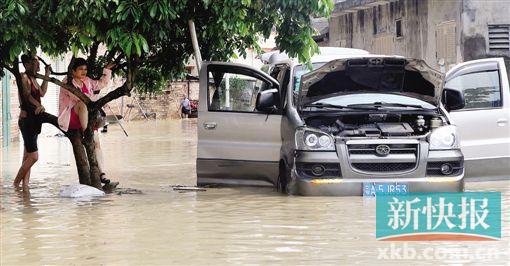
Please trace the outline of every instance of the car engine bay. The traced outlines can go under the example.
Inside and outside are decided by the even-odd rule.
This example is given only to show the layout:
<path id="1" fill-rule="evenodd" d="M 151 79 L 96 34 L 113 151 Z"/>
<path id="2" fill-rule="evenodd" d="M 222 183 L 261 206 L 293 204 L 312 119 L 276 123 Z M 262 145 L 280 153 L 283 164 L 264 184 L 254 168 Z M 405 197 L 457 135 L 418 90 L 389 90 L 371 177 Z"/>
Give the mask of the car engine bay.
<path id="1" fill-rule="evenodd" d="M 332 116 L 312 116 L 305 119 L 307 125 L 321 130 L 334 136 L 343 137 L 403 137 L 420 136 L 425 135 L 433 129 L 442 126 L 445 122 L 441 116 L 436 114 L 410 114 L 388 113 L 370 113 L 368 114 L 344 114 Z"/>

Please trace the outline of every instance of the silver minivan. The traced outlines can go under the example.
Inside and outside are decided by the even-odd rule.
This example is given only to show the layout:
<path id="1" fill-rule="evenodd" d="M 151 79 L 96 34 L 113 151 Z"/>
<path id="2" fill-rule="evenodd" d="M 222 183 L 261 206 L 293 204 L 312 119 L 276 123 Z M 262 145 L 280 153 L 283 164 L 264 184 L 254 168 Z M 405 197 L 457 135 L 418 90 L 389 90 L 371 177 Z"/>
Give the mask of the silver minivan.
<path id="1" fill-rule="evenodd" d="M 204 63 L 200 76 L 200 95 L 197 169 L 198 185 L 220 184 L 225 185 L 270 185 L 290 194 L 311 195 L 363 195 L 379 193 L 426 191 L 463 191 L 464 159 L 460 148 L 459 135 L 447 111 L 464 109 L 464 94 L 461 88 L 443 88 L 444 76 L 426 65 L 423 61 L 393 56 L 375 56 L 361 50 L 340 48 L 331 54 L 312 58 L 313 71 L 309 73 L 308 67 L 283 59 L 270 65 L 267 73 L 250 67 L 231 63 L 215 62 Z"/>

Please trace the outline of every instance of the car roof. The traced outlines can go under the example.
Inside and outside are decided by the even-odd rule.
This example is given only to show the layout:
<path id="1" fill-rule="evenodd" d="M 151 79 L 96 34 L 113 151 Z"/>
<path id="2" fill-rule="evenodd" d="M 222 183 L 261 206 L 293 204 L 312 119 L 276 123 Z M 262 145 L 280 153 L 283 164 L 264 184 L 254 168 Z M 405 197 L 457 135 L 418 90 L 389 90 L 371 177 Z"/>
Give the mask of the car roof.
<path id="1" fill-rule="evenodd" d="M 360 49 L 349 48 L 335 47 L 319 47 L 319 54 L 314 55 L 311 59 L 311 63 L 326 62 L 336 59 L 365 56 L 370 54 L 368 51 Z M 291 62 L 294 64 L 299 64 L 298 58 L 290 58 L 286 53 L 282 53 L 279 51 L 274 51 L 263 54 L 261 57 L 263 63 L 272 65 L 282 63 L 287 63 Z"/>

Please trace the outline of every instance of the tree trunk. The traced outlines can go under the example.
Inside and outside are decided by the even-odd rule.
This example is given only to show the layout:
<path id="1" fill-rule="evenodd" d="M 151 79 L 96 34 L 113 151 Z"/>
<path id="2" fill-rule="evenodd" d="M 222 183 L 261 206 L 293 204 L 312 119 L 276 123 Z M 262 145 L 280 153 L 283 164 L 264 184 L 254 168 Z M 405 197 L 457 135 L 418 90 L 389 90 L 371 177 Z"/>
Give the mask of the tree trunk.
<path id="1" fill-rule="evenodd" d="M 99 189 L 101 189 L 100 174 L 100 170 L 98 164 L 97 157 L 95 151 L 94 131 L 92 129 L 96 127 L 97 123 L 97 116 L 99 113 L 98 109 L 94 108 L 89 108 L 89 123 L 88 127 L 85 132 L 83 145 L 84 145 L 88 159 L 89 166 L 90 172 L 90 185 Z"/>
<path id="2" fill-rule="evenodd" d="M 89 163 L 86 151 L 82 143 L 82 139 L 81 134 L 78 130 L 71 130 L 68 137 L 71 143 L 73 148 L 73 152 L 75 159 L 79 177 L 80 184 L 88 185 L 92 185 L 90 175 L 89 167 Z"/>

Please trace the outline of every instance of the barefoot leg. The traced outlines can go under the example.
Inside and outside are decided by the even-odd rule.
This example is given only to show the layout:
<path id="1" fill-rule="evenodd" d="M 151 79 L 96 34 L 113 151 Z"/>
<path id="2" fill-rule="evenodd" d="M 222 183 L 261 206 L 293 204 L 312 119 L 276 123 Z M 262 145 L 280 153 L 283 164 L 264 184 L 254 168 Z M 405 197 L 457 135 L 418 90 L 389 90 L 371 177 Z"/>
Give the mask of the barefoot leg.
<path id="1" fill-rule="evenodd" d="M 13 182 L 13 186 L 18 187 L 19 187 L 20 184 L 24 177 L 17 175 Z M 28 154 L 26 150 L 26 148 L 24 148 L 22 163 L 22 167 L 23 166 L 23 162 L 27 159 Z M 18 172 L 18 174 L 20 170 L 21 172 L 21 166 Z M 28 172 L 27 174 L 29 174 Z"/>
<path id="2" fill-rule="evenodd" d="M 19 184 L 23 179 L 23 188 L 28 187 L 29 179 L 30 177 L 29 172 L 32 166 L 37 162 L 38 158 L 38 152 L 36 151 L 37 152 L 27 153 L 27 157 L 23 162 L 17 174 L 14 185 L 19 188 Z"/>
<path id="3" fill-rule="evenodd" d="M 80 122 L 81 127 L 83 132 L 85 131 L 88 125 L 88 110 L 85 104 L 81 101 L 77 103 L 73 108 L 76 114 L 78 115 Z"/>

